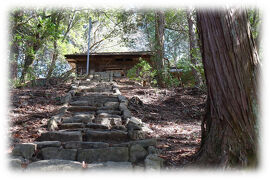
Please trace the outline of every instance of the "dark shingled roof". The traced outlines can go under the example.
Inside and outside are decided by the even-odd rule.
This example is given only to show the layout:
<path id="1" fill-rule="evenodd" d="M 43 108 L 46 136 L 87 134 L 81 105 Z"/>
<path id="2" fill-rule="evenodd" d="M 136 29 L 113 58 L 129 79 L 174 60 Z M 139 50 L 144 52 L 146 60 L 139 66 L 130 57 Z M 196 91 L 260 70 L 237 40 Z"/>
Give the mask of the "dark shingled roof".
<path id="1" fill-rule="evenodd" d="M 104 56 L 119 55 L 136 56 L 148 55 L 152 55 L 155 53 L 152 51 L 140 51 L 136 52 L 102 52 L 94 53 L 90 53 L 90 56 Z M 64 56 L 68 59 L 71 58 L 86 56 L 87 56 L 87 53 L 81 53 L 79 54 L 68 54 Z"/>

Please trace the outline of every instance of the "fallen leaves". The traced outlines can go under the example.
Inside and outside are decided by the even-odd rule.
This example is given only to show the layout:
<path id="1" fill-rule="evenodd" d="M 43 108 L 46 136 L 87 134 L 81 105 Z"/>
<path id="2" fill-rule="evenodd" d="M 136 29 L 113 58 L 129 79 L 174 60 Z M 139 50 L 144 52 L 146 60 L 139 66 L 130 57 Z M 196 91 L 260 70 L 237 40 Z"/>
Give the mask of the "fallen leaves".
<path id="1" fill-rule="evenodd" d="M 190 88 L 162 89 L 157 89 L 149 87 L 143 87 L 126 79 L 122 79 L 118 82 L 120 91 L 124 95 L 130 99 L 135 96 L 139 98 L 143 102 L 144 106 L 140 106 L 131 104 L 129 106 L 133 115 L 143 120 L 143 122 L 148 124 L 149 128 L 153 130 L 150 137 L 156 137 L 158 140 L 157 148 L 161 150 L 160 156 L 164 159 L 167 166 L 183 166 L 189 162 L 190 162 L 190 158 L 196 151 L 200 145 L 201 137 L 201 119 L 204 114 L 204 109 L 206 98 L 206 94 L 198 89 Z"/>
<path id="2" fill-rule="evenodd" d="M 26 87 L 18 89 L 10 89 L 10 95 L 11 103 L 9 115 L 10 119 L 10 126 L 9 131 L 11 138 L 19 140 L 21 143 L 32 142 L 39 136 L 40 136 L 41 132 L 46 132 L 46 128 L 47 121 L 51 116 L 55 115 L 60 107 L 59 102 L 59 97 L 64 95 L 70 88 L 70 84 L 57 84 L 59 85 L 48 87 L 34 87 L 32 88 Z"/>

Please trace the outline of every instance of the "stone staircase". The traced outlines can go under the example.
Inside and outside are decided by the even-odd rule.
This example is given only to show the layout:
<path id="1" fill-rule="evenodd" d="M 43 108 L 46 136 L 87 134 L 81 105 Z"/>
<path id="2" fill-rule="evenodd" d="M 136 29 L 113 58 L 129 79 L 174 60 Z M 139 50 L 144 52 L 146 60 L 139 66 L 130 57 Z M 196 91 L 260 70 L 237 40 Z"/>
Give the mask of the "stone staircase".
<path id="1" fill-rule="evenodd" d="M 157 142 L 156 139 L 147 139 L 146 133 L 151 133 L 151 129 L 147 128 L 141 120 L 132 116 L 128 108 L 128 101 L 126 97 L 122 96 L 110 73 L 98 73 L 91 77 L 74 80 L 71 90 L 62 99 L 63 107 L 59 110 L 59 114 L 52 117 L 48 122 L 48 132 L 42 133 L 40 137 L 34 143 L 20 144 L 15 144 L 12 154 L 11 161 L 11 166 L 20 170 L 23 163 L 27 161 L 27 165 L 23 170 L 67 170 L 71 169 L 82 170 L 89 170 L 118 168 L 137 169 L 160 169 L 162 166 L 162 159 L 158 157 L 158 151 L 155 147 Z"/>

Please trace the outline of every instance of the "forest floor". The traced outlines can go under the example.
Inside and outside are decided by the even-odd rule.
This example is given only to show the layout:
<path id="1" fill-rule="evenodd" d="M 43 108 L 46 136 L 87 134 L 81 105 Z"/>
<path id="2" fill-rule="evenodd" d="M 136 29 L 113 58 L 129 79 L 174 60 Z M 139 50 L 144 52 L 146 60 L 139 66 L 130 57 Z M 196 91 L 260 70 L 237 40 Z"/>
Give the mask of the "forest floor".
<path id="1" fill-rule="evenodd" d="M 144 87 L 139 84 L 127 79 L 116 80 L 123 95 L 129 99 L 129 108 L 134 116 L 139 118 L 154 131 L 147 136 L 158 138 L 158 142 L 157 146 L 161 153 L 160 155 L 165 161 L 165 167 L 183 167 L 191 162 L 191 156 L 199 149 L 200 141 L 201 121 L 204 115 L 204 110 L 206 99 L 206 94 L 196 88 L 184 88 L 160 89 L 149 87 Z M 70 83 L 46 87 L 26 87 L 18 89 L 11 89 L 10 94 L 9 131 L 11 143 L 19 143 L 33 142 L 42 133 L 47 131 L 46 128 L 47 121 L 51 116 L 55 115 L 61 106 L 60 97 L 66 94 L 70 88 Z"/>
<path id="2" fill-rule="evenodd" d="M 116 82 L 118 83 L 120 92 L 129 99 L 129 108 L 134 116 L 139 118 L 149 126 L 154 132 L 148 135 L 158 139 L 158 148 L 161 152 L 160 156 L 165 160 L 165 166 L 170 167 L 183 167 L 191 162 L 192 157 L 198 149 L 201 141 L 201 122 L 205 112 L 205 106 L 207 95 L 202 91 L 196 88 L 181 88 L 183 87 L 160 89 L 149 87 L 144 87 L 137 83 L 126 79 L 121 79 Z"/>
<path id="3" fill-rule="evenodd" d="M 64 83 L 52 86 L 40 87 L 25 87 L 13 89 L 10 89 L 9 96 L 10 94 L 9 128 L 9 132 L 11 143 L 27 143 L 32 142 L 44 132 L 46 132 L 47 122 L 51 116 L 56 115 L 61 106 L 60 97 L 65 95 L 69 90 L 71 86 L 71 83 Z"/>

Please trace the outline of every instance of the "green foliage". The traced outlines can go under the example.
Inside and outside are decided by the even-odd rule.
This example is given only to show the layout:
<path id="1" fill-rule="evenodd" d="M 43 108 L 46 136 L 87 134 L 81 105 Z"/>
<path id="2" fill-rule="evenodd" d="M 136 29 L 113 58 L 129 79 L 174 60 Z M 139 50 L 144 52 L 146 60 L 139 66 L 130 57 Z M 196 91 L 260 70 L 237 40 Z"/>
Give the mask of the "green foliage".
<path id="1" fill-rule="evenodd" d="M 192 67 L 199 72 L 200 72 L 202 78 L 203 76 L 204 78 L 204 72 L 203 65 L 201 61 L 197 61 L 197 63 L 198 64 L 194 65 L 190 62 L 189 56 L 188 55 L 183 57 L 178 61 L 177 66 L 178 69 L 181 69 L 181 78 L 182 84 L 186 87 L 193 87 L 195 84 L 195 79 L 192 73 Z"/>
<path id="2" fill-rule="evenodd" d="M 27 70 L 27 73 L 25 79 L 27 81 L 32 81 L 36 79 L 36 77 L 33 67 L 29 67 Z"/>
<path id="3" fill-rule="evenodd" d="M 248 18 L 250 25 L 253 38 L 256 39 L 258 37 L 260 29 L 259 30 L 261 23 L 261 15 L 258 9 L 248 9 L 247 14 L 248 14 Z"/>
<path id="4" fill-rule="evenodd" d="M 156 75 L 157 77 L 157 70 L 153 69 L 147 61 L 140 58 L 140 62 L 128 71 L 127 76 L 129 79 L 134 80 L 140 82 L 146 82 L 151 85 L 154 86 L 158 85 L 157 84 Z M 167 67 L 162 73 L 164 77 L 164 82 L 167 88 L 168 87 L 175 87 L 179 86 L 180 83 L 178 79 L 174 77 L 173 76 L 170 72 L 169 74 L 169 70 Z"/>
<path id="5" fill-rule="evenodd" d="M 165 71 L 163 72 L 164 76 L 164 82 L 167 88 L 168 87 L 175 87 L 179 86 L 180 82 L 177 78 L 173 77 L 173 76 L 169 71 L 169 69 L 167 69 L 165 73 Z"/>
<path id="6" fill-rule="evenodd" d="M 14 88 L 18 88 L 22 86 L 22 85 L 19 79 L 9 79 L 9 87 Z"/>
<path id="7" fill-rule="evenodd" d="M 113 46 L 107 48 L 108 44 L 119 44 L 118 48 L 122 46 L 129 47 L 129 50 L 134 48 L 134 51 L 139 50 L 144 45 L 143 50 L 154 50 L 155 38 L 155 13 L 153 9 L 148 11 L 136 9 L 123 10 L 111 9 L 51 9 L 45 8 L 41 9 L 35 8 L 33 9 L 16 9 L 10 12 L 11 35 L 10 46 L 15 45 L 19 51 L 17 54 L 20 58 L 12 58 L 17 56 L 11 56 L 10 60 L 17 61 L 18 73 L 19 77 L 23 69 L 26 68 L 26 80 L 29 80 L 42 77 L 46 77 L 49 67 L 52 61 L 52 55 L 55 50 L 53 41 L 57 41 L 57 55 L 56 65 L 51 76 L 59 76 L 68 70 L 68 65 L 64 58 L 64 54 L 83 53 L 87 51 L 88 26 L 89 18 L 92 18 L 91 42 L 91 51 L 120 51 Z M 165 57 L 174 61 L 174 65 L 178 64 L 184 71 L 186 79 L 190 79 L 189 73 L 192 69 L 187 57 L 185 61 L 178 61 L 189 54 L 188 37 L 188 28 L 185 11 L 181 9 L 165 9 L 165 38 L 164 51 Z M 145 61 L 141 59 L 140 63 L 130 70 L 128 74 L 130 78 L 138 81 L 143 80 L 152 84 L 156 84 L 156 71 Z M 168 86 L 176 86 L 179 84 L 178 80 L 171 75 L 168 69 L 164 69 L 162 73 L 164 76 L 164 83 Z M 30 63 L 29 67 L 25 67 L 26 55 L 35 60 Z M 137 42 L 138 37 L 146 43 L 139 47 Z M 203 73 L 201 64 L 197 64 L 195 68 L 199 71 Z M 137 37 L 137 32 L 144 35 Z"/>
<path id="8" fill-rule="evenodd" d="M 155 69 L 154 71 L 153 69 L 147 61 L 140 58 L 140 62 L 134 66 L 134 67 L 129 70 L 128 69 L 127 77 L 133 80 L 139 81 L 140 82 L 145 81 L 151 84 L 155 84 L 157 83 L 155 79 L 153 78 L 155 77 L 157 73 Z"/>

